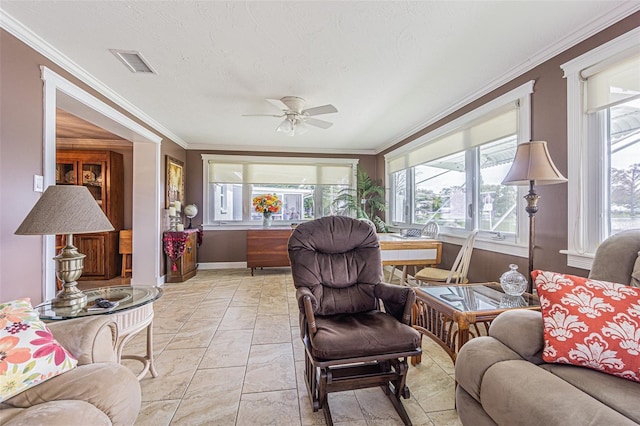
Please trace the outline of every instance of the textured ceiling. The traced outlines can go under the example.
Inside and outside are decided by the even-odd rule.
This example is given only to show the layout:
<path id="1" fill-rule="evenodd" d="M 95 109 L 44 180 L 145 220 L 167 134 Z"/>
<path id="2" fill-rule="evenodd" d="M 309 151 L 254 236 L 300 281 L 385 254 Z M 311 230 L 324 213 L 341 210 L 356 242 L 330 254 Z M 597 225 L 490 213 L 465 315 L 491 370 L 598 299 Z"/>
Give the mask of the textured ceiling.
<path id="1" fill-rule="evenodd" d="M 254 2 L 188 1 L 60 1 L 2 0 L 0 7 L 7 13 L 134 107 L 144 113 L 143 118 L 187 148 L 332 152 L 379 152 L 437 118 L 568 47 L 639 8 L 637 1 L 426 1 L 422 2 L 314 1 Z M 271 117 L 243 117 L 242 114 L 279 112 L 263 99 L 290 96 L 304 97 L 308 107 L 332 103 L 340 112 L 317 117 L 335 123 L 329 130 L 312 128 L 307 134 L 292 137 L 274 131 L 282 119 Z M 159 75 L 132 74 L 108 49 L 139 50 Z"/>

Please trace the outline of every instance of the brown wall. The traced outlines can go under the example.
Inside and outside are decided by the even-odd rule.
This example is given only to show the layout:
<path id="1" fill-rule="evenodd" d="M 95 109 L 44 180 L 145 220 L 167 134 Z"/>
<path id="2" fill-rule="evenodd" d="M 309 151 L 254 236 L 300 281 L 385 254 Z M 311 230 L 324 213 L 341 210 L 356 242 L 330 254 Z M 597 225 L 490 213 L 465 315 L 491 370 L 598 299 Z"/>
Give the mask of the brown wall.
<path id="1" fill-rule="evenodd" d="M 532 95 L 532 140 L 546 140 L 552 158 L 555 164 L 563 174 L 567 176 L 567 113 L 566 80 L 560 67 L 564 63 L 639 26 L 640 26 L 640 12 L 632 15 L 504 85 L 483 97 L 417 133 L 378 155 L 377 162 L 379 170 L 384 169 L 384 154 L 436 129 L 462 115 L 531 80 L 535 80 L 534 91 Z M 567 184 L 552 185 L 536 187 L 536 191 L 540 196 L 539 210 L 535 217 L 535 239 L 534 268 L 586 276 L 588 271 L 567 266 L 566 255 L 560 254 L 560 250 L 567 249 L 567 229 L 568 217 Z M 478 282 L 482 281 L 497 280 L 503 272 L 507 271 L 509 263 L 520 264 L 520 270 L 527 271 L 527 259 L 479 250 L 475 250 L 472 257 L 469 275 L 470 280 Z M 449 268 L 460 246 L 450 246 L 443 249 L 443 264 Z"/>
<path id="2" fill-rule="evenodd" d="M 43 84 L 40 67 L 44 65 L 145 127 L 149 127 L 23 43 L 4 30 L 0 30 L 0 221 L 0 300 L 5 301 L 20 297 L 29 297 L 34 304 L 42 302 L 43 263 L 42 236 L 15 236 L 14 232 L 41 195 L 33 191 L 33 175 L 43 175 Z M 161 144 L 162 155 L 169 153 L 176 158 L 185 160 L 185 150 L 166 137 Z M 136 181 L 134 170 L 132 180 Z"/>
<path id="3" fill-rule="evenodd" d="M 216 151 L 187 150 L 187 155 L 186 204 L 195 203 L 199 209 L 199 215 L 193 219 L 193 225 L 198 226 L 202 223 L 203 187 L 203 173 L 202 154 L 273 156 L 303 157 L 340 158 L 354 158 L 359 160 L 359 165 L 373 177 L 376 176 L 376 162 L 374 156 L 353 155 L 349 156 L 340 155 L 284 153 L 244 152 Z M 202 244 L 198 251 L 198 262 L 203 263 L 230 262 L 246 262 L 246 230 L 213 230 L 205 232 Z"/>

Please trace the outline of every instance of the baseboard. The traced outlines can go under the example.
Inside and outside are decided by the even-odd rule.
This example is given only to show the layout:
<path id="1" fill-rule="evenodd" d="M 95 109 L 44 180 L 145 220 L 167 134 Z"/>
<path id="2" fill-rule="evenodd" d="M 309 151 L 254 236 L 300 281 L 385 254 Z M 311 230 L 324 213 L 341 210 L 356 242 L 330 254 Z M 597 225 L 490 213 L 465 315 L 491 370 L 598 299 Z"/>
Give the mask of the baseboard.
<path id="1" fill-rule="evenodd" d="M 207 263 L 198 263 L 198 269 L 202 270 L 225 269 L 247 269 L 247 262 L 209 262 Z"/>

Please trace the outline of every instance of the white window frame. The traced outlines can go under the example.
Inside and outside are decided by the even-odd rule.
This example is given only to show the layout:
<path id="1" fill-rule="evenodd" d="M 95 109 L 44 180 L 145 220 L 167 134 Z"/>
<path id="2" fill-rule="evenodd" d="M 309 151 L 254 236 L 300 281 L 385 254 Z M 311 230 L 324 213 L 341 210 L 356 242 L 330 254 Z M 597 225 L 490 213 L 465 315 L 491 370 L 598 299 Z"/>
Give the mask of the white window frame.
<path id="1" fill-rule="evenodd" d="M 533 92 L 535 81 L 531 80 L 518 87 L 423 136 L 385 155 L 385 170 L 389 170 L 389 162 L 395 158 L 426 145 L 445 135 L 453 132 L 477 120 L 510 103 L 519 102 L 518 117 L 518 129 L 517 136 L 519 144 L 531 140 L 531 96 Z M 523 198 L 527 191 L 525 187 L 518 187 L 517 205 L 516 209 L 517 221 L 517 231 L 514 239 L 508 240 L 494 239 L 494 235 L 484 232 L 479 234 L 474 245 L 477 248 L 494 252 L 528 258 L 528 217 L 525 212 L 525 202 Z M 439 238 L 444 242 L 462 244 L 468 235 L 468 230 L 453 230 L 440 232 Z M 388 187 L 386 193 L 388 206 L 391 201 L 391 192 Z M 387 172 L 387 182 L 392 183 L 392 176 Z"/>
<path id="2" fill-rule="evenodd" d="M 603 213 L 606 207 L 606 189 L 605 184 L 609 179 L 604 177 L 607 165 L 599 159 L 606 158 L 603 144 L 595 143 L 594 137 L 602 131 L 597 120 L 589 120 L 585 105 L 585 94 L 586 82 L 580 75 L 581 71 L 597 65 L 605 67 L 618 61 L 624 57 L 640 53 L 640 28 L 636 28 L 560 66 L 567 81 L 567 128 L 568 172 L 568 234 L 567 249 L 560 252 L 567 255 L 567 266 L 590 270 L 597 245 L 606 238 L 606 227 Z"/>
<path id="3" fill-rule="evenodd" d="M 203 180 L 203 221 L 202 228 L 205 230 L 223 230 L 246 229 L 257 226 L 256 221 L 210 221 L 210 203 L 212 195 L 209 190 L 209 161 L 218 162 L 254 164 L 262 163 L 266 164 L 273 163 L 277 163 L 325 165 L 347 165 L 351 167 L 351 185 L 354 189 L 356 185 L 358 159 L 338 158 L 292 157 L 260 156 L 227 155 L 207 154 L 202 154 Z M 243 210 L 248 208 L 248 205 L 251 199 L 251 193 L 243 193 Z M 285 225 L 289 221 L 280 221 Z M 301 222 L 301 220 L 296 220 L 293 222 Z"/>

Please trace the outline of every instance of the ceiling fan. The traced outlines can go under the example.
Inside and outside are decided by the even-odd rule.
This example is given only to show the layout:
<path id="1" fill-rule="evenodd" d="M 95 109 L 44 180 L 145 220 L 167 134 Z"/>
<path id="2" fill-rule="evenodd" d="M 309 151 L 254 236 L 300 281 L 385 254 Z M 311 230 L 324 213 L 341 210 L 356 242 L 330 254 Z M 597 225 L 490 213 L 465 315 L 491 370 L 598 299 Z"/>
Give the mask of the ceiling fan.
<path id="1" fill-rule="evenodd" d="M 291 96 L 286 96 L 280 99 L 267 99 L 265 100 L 283 112 L 280 114 L 246 114 L 242 116 L 258 116 L 285 117 L 276 130 L 279 132 L 286 133 L 292 136 L 296 134 L 302 134 L 308 131 L 308 125 L 314 126 L 324 129 L 331 127 L 333 123 L 311 117 L 319 115 L 339 112 L 333 105 L 330 104 L 304 109 L 305 100 L 299 97 Z"/>

